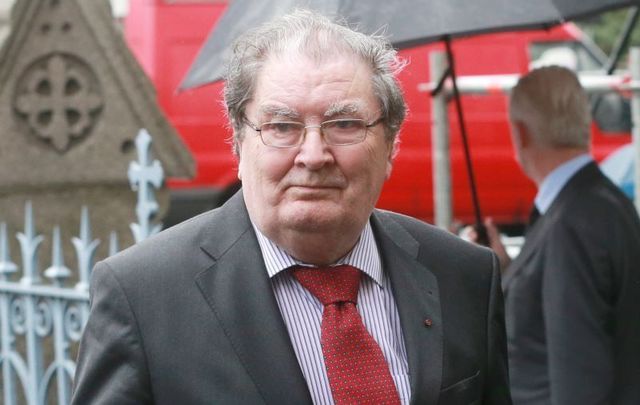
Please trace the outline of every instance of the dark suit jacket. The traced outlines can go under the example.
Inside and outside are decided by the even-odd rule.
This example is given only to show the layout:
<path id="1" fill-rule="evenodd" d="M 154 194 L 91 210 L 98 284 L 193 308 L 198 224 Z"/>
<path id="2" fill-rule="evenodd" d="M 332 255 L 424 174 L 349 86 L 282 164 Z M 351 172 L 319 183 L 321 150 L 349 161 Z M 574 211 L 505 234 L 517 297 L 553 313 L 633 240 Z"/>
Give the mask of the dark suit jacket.
<path id="1" fill-rule="evenodd" d="M 564 187 L 547 212 L 530 229 L 521 253 L 511 265 L 503 279 L 505 297 L 509 360 L 514 404 L 588 405 L 593 404 L 640 404 L 640 221 L 633 205 L 600 171 L 595 163 L 591 163 L 575 174 Z"/>
<path id="2" fill-rule="evenodd" d="M 93 273 L 91 285 L 91 313 L 81 343 L 72 404 L 127 404 L 310 404 L 311 399 L 269 281 L 259 247 L 244 204 L 242 194 L 238 193 L 222 207 L 189 220 L 98 264 Z M 400 316 L 407 350 L 413 404 L 509 404 L 503 306 L 497 262 L 492 253 L 419 221 L 388 212 L 376 211 L 371 220 L 385 270 L 389 273 Z M 425 319 L 432 319 L 430 328 L 425 325 Z"/>

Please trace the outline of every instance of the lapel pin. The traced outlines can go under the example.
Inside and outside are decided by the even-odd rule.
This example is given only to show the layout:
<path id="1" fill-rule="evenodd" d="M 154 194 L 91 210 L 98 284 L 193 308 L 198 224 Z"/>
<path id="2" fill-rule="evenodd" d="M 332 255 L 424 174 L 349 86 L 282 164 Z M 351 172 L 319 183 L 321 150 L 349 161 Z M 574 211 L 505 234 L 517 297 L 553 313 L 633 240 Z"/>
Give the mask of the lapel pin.
<path id="1" fill-rule="evenodd" d="M 424 326 L 428 328 L 430 328 L 432 325 L 433 324 L 432 319 L 428 318 L 427 317 L 424 321 Z"/>

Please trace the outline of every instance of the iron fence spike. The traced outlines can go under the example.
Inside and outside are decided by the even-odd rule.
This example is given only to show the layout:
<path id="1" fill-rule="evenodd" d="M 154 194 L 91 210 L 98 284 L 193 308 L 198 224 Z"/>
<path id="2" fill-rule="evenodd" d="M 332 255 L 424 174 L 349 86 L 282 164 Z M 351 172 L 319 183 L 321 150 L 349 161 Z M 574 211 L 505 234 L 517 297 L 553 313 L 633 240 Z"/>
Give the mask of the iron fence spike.
<path id="1" fill-rule="evenodd" d="M 54 227 L 52 242 L 52 265 L 44 271 L 44 275 L 48 278 L 54 281 L 55 285 L 62 286 L 64 280 L 70 277 L 71 273 L 70 269 L 65 266 L 60 233 L 60 229 L 59 225 Z"/>
<path id="2" fill-rule="evenodd" d="M 113 230 L 110 234 L 109 245 L 109 256 L 112 256 L 116 254 L 119 250 L 117 233 Z"/>
<path id="3" fill-rule="evenodd" d="M 7 227 L 5 222 L 0 223 L 0 280 L 5 279 L 8 275 L 17 272 L 17 265 L 11 261 L 10 256 L 10 249 L 8 241 L 7 232 Z"/>

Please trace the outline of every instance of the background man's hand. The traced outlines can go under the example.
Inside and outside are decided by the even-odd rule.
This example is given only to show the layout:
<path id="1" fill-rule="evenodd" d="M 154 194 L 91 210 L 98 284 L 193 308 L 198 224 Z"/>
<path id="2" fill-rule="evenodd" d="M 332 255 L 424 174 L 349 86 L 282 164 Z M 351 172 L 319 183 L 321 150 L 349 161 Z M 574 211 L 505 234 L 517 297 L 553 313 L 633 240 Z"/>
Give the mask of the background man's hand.
<path id="1" fill-rule="evenodd" d="M 499 260 L 502 272 L 504 272 L 511 262 L 511 259 L 507 252 L 505 247 L 501 240 L 499 231 L 491 218 L 486 218 L 483 225 L 485 225 L 489 243 L 489 247 L 495 252 Z M 474 226 L 467 226 L 461 231 L 460 236 L 464 239 L 478 244 L 478 233 Z"/>

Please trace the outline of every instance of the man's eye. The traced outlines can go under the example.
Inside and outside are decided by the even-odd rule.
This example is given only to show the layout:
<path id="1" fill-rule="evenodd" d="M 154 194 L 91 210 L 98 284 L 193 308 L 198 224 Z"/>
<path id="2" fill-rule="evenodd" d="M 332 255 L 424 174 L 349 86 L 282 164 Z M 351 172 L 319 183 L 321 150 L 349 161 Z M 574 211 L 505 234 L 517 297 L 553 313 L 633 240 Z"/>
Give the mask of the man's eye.
<path id="1" fill-rule="evenodd" d="M 338 120 L 326 122 L 325 126 L 327 129 L 344 131 L 359 130 L 363 127 L 364 123 L 360 120 L 350 119 L 344 119 L 342 120 Z"/>
<path id="2" fill-rule="evenodd" d="M 294 133 L 300 130 L 300 124 L 292 122 L 270 122 L 262 125 L 262 130 L 264 131 L 277 133 L 281 134 Z"/>

